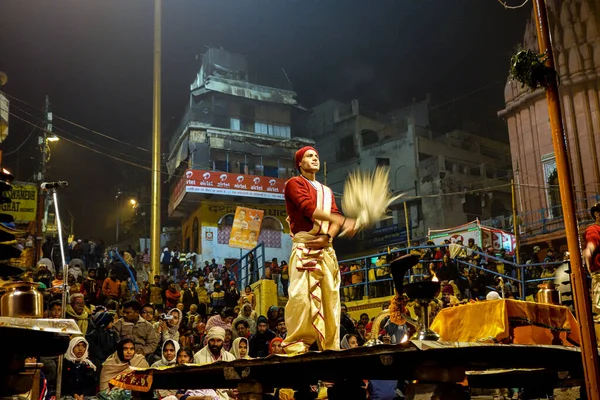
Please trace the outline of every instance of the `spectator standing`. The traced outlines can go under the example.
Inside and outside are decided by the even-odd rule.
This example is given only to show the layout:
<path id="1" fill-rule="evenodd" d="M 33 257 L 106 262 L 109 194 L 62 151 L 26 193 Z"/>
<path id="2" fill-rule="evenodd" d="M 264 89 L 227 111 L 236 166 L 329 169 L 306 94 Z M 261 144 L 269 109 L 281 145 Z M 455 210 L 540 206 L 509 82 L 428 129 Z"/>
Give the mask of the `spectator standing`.
<path id="1" fill-rule="evenodd" d="M 176 308 L 177 304 L 178 303 L 181 296 L 181 294 L 176 288 L 175 283 L 171 282 L 172 283 L 169 283 L 168 289 L 165 293 L 166 299 L 166 307 L 167 309 L 171 309 Z"/>
<path id="2" fill-rule="evenodd" d="M 183 309 L 184 315 L 188 313 L 192 304 L 198 304 L 198 295 L 195 289 L 191 287 L 190 283 L 186 282 L 183 282 L 182 287 L 182 302 L 184 305 L 184 311 Z"/>
<path id="3" fill-rule="evenodd" d="M 289 267 L 286 261 L 281 261 L 280 269 L 281 275 L 281 282 L 284 296 L 288 298 L 289 277 Z"/>
<path id="4" fill-rule="evenodd" d="M 170 253 L 168 247 L 165 247 L 160 257 L 160 262 L 162 266 L 163 272 L 164 274 L 168 275 L 171 263 L 171 251 Z"/>

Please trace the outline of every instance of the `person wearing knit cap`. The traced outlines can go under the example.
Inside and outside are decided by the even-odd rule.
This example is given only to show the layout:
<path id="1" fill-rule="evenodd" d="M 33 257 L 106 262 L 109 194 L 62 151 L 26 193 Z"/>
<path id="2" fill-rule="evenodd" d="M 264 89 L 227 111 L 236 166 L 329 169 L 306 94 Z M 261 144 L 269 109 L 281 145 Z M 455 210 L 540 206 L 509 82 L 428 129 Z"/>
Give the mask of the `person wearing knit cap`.
<path id="1" fill-rule="evenodd" d="M 316 341 L 320 350 L 339 350 L 340 300 L 339 289 L 340 283 L 338 261 L 331 241 L 341 231 L 351 238 L 356 232 L 356 220 L 349 218 L 345 218 L 337 208 L 332 190 L 316 180 L 316 174 L 320 168 L 319 154 L 315 148 L 306 145 L 295 153 L 295 166 L 301 174 L 286 181 L 284 194 L 288 220 L 293 238 L 293 246 L 289 262 L 289 298 L 285 311 L 286 324 L 288 331 L 287 336 L 282 345 L 285 352 L 289 354 L 303 353 Z"/>
<path id="2" fill-rule="evenodd" d="M 442 287 L 441 293 L 442 295 L 441 299 L 442 301 L 442 308 L 444 308 L 458 304 L 459 304 L 459 300 L 458 299 L 454 294 L 454 288 L 451 284 L 447 284 Z"/>
<path id="3" fill-rule="evenodd" d="M 225 330 L 220 327 L 212 327 L 207 333 L 206 339 L 207 345 L 204 347 L 194 355 L 194 364 L 206 364 L 218 361 L 231 361 L 235 360 L 235 356 L 223 349 L 223 344 L 225 337 Z"/>
<path id="4" fill-rule="evenodd" d="M 251 358 L 265 357 L 269 355 L 269 343 L 277 336 L 273 331 L 269 329 L 268 321 L 267 317 L 260 315 L 257 320 L 257 328 L 256 333 L 251 336 L 249 340 L 249 354 Z"/>
<path id="5" fill-rule="evenodd" d="M 92 317 L 91 329 L 89 329 L 86 338 L 89 345 L 89 358 L 96 366 L 100 370 L 105 360 L 116 351 L 119 338 L 117 334 L 112 328 L 114 317 L 112 316 L 114 315 L 102 308 L 95 312 Z"/>

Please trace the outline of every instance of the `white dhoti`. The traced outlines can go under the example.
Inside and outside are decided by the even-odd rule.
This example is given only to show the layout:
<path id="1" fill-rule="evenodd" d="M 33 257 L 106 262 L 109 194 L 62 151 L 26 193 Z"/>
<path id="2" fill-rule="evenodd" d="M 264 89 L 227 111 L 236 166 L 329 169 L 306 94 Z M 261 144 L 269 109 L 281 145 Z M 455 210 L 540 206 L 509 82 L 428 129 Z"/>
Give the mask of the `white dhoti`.
<path id="1" fill-rule="evenodd" d="M 592 308 L 592 313 L 600 315 L 600 271 L 596 271 L 591 273 L 591 286 Z"/>
<path id="2" fill-rule="evenodd" d="M 315 238 L 311 233 L 301 232 L 294 236 L 294 242 L 289 264 L 289 299 L 285 309 L 285 319 L 288 332 L 282 346 L 287 354 L 304 352 L 316 341 L 320 350 L 340 350 L 339 332 L 340 328 L 340 273 L 336 255 L 333 247 L 329 246 L 320 250 L 312 250 L 305 247 L 304 243 Z"/>

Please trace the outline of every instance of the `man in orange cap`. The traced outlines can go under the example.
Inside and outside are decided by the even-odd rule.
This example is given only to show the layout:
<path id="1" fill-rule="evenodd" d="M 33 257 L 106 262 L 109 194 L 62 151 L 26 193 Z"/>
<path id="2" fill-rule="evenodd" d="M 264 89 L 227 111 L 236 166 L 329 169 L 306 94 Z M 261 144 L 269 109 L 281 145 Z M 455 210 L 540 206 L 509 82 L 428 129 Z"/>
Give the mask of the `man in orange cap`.
<path id="1" fill-rule="evenodd" d="M 319 154 L 313 147 L 307 146 L 297 151 L 295 157 L 295 165 L 301 174 L 288 180 L 284 190 L 287 214 L 293 239 L 293 247 L 289 262 L 289 298 L 285 311 L 285 320 L 288 331 L 286 338 L 282 344 L 284 351 L 289 354 L 305 352 L 316 341 L 320 350 L 339 350 L 340 300 L 339 292 L 340 280 L 339 268 L 332 241 L 340 230 L 349 236 L 355 234 L 355 220 L 343 216 L 338 209 L 331 189 L 316 181 L 316 174 L 320 168 Z"/>

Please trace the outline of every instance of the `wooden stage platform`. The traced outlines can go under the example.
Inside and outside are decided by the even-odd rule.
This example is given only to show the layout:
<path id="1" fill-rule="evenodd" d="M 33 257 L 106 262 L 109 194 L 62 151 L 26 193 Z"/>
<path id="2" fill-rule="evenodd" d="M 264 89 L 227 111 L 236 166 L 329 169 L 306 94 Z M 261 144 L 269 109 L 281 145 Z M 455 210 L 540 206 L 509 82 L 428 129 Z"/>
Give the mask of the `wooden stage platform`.
<path id="1" fill-rule="evenodd" d="M 400 345 L 383 345 L 338 351 L 312 352 L 296 356 L 272 356 L 262 359 L 221 362 L 199 366 L 188 365 L 150 371 L 153 376 L 152 389 L 167 389 L 236 388 L 241 382 L 258 382 L 265 388 L 274 387 L 297 388 L 313 384 L 320 380 L 330 382 L 343 382 L 349 380 L 416 380 L 434 382 L 461 382 L 467 376 L 471 387 L 520 387 L 512 384 L 539 384 L 541 380 L 544 384 L 553 385 L 548 377 L 558 377 L 558 372 L 568 371 L 570 379 L 579 379 L 582 375 L 582 361 L 579 349 L 560 346 L 541 346 L 415 341 Z M 148 374 L 148 369 L 135 374 Z M 488 371 L 483 374 L 476 371 Z"/>

